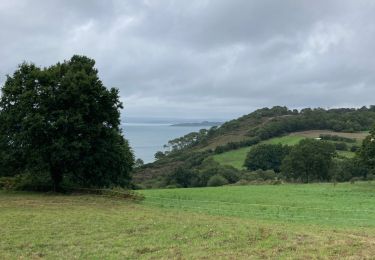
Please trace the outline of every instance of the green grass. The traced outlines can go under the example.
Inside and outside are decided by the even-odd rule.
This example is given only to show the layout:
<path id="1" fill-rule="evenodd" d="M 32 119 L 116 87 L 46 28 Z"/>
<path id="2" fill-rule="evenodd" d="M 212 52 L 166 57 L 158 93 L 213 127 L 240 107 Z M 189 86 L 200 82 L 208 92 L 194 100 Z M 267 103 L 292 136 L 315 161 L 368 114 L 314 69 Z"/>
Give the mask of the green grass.
<path id="1" fill-rule="evenodd" d="M 141 191 L 146 197 L 144 203 L 161 207 L 182 208 L 186 210 L 230 216 L 236 216 L 245 218 L 260 219 L 278 222 L 292 222 L 306 224 L 316 224 L 328 226 L 375 227 L 375 183 L 364 182 L 356 184 L 342 183 L 335 185 L 330 183 L 322 184 L 294 184 L 272 185 L 238 186 L 227 186 L 212 188 L 168 189 Z"/>
<path id="2" fill-rule="evenodd" d="M 355 154 L 354 152 L 348 151 L 337 151 L 337 153 L 340 157 L 341 156 L 348 158 L 354 158 Z"/>
<path id="3" fill-rule="evenodd" d="M 215 155 L 214 154 L 213 159 L 223 165 L 229 165 L 234 167 L 238 169 L 244 169 L 243 165 L 246 158 L 247 154 L 251 149 L 253 147 L 249 146 L 251 147 L 246 147 L 230 151 L 220 154 Z M 262 142 L 263 143 L 270 144 L 274 144 L 293 145 L 298 144 L 299 141 L 305 138 L 306 137 L 296 136 L 284 136 L 282 137 L 278 137 L 267 140 Z"/>
<path id="4" fill-rule="evenodd" d="M 140 204 L 119 200 L 86 195 L 82 196 L 49 195 L 26 193 L 12 193 L 0 192 L 0 259 L 198 259 L 322 259 L 369 259 L 375 255 L 375 238 L 374 215 L 363 210 L 374 210 L 374 184 L 361 183 L 352 185 L 348 184 L 328 185 L 329 184 L 232 187 L 161 190 L 146 190 L 141 192 L 146 196 L 146 200 Z M 263 208 L 267 211 L 268 204 L 297 207 L 316 207 L 329 209 L 331 219 L 341 219 L 337 223 L 333 221 L 279 218 L 268 218 L 261 215 L 237 213 L 241 210 L 252 212 L 255 208 L 244 203 L 264 204 Z M 312 209 L 299 211 L 289 208 L 295 217 L 305 215 L 321 217 Z M 364 223 L 360 221 L 344 220 L 344 216 L 353 218 L 360 214 L 369 219 Z M 331 208 L 351 211 L 333 212 Z"/>
<path id="5" fill-rule="evenodd" d="M 213 159 L 223 165 L 229 165 L 234 167 L 238 169 L 244 169 L 243 165 L 245 161 L 248 152 L 251 150 L 252 146 L 248 146 L 250 147 L 246 147 L 230 151 L 221 154 L 213 155 Z M 286 136 L 273 138 L 267 140 L 260 143 L 270 144 L 297 145 L 301 140 L 306 138 L 305 136 L 291 135 Z M 355 155 L 355 153 L 348 151 L 337 151 L 339 155 L 349 158 L 353 158 Z M 360 146 L 362 141 L 358 140 L 355 144 Z M 349 144 L 350 148 L 353 144 Z"/>
<path id="6" fill-rule="evenodd" d="M 248 147 L 246 147 L 234 150 L 229 151 L 224 153 L 213 155 L 213 159 L 223 165 L 229 165 L 234 167 L 235 168 L 239 169 L 243 169 L 244 162 L 249 151 L 251 150 L 252 146 Z"/>
<path id="7" fill-rule="evenodd" d="M 268 140 L 262 142 L 262 143 L 269 144 L 275 144 L 290 145 L 294 145 L 298 144 L 301 140 L 305 139 L 305 137 L 299 136 L 281 136 L 283 137 L 278 137 L 272 138 Z"/>

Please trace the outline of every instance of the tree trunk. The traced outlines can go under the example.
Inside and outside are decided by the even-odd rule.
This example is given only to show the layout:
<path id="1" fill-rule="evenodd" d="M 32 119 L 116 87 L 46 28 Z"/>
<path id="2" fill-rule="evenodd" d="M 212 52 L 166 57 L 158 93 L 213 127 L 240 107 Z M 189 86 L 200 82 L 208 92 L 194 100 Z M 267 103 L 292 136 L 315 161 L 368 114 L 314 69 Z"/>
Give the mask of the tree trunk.
<path id="1" fill-rule="evenodd" d="M 57 168 L 53 168 L 51 172 L 52 182 L 53 187 L 52 187 L 54 192 L 60 192 L 61 190 L 60 184 L 61 184 L 62 179 L 62 175 L 61 171 Z"/>

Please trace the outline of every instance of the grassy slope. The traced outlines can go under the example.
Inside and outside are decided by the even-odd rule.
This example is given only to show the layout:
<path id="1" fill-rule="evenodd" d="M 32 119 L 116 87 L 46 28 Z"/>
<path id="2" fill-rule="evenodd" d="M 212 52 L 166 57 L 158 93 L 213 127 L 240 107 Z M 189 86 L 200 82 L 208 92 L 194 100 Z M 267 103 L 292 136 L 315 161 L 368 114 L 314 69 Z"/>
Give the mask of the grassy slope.
<path id="1" fill-rule="evenodd" d="M 238 169 L 243 169 L 243 165 L 247 154 L 251 149 L 251 147 L 245 147 L 243 148 L 242 148 L 230 151 L 220 154 L 214 155 L 213 158 L 216 161 L 224 165 L 230 165 Z M 295 136 L 288 136 L 278 137 L 267 140 L 261 143 L 274 144 L 293 145 L 297 144 L 300 140 L 304 139 L 306 137 L 299 136 L 293 135 Z"/>
<path id="2" fill-rule="evenodd" d="M 365 229 L 355 225 L 340 226 L 330 225 L 321 226 L 308 223 L 266 220 L 259 217 L 244 216 L 238 217 L 222 215 L 218 212 L 197 213 L 195 209 L 174 209 L 135 204 L 123 201 L 92 196 L 63 196 L 20 193 L 14 194 L 0 192 L 0 259 L 70 259 L 74 258 L 97 259 L 117 259 L 184 258 L 188 259 L 205 258 L 229 258 L 233 259 L 266 258 L 333 258 L 340 259 L 352 256 L 363 259 L 375 255 L 375 230 L 373 226 Z M 197 189 L 186 189 L 143 191 L 147 198 L 144 204 L 150 204 L 151 196 L 215 200 L 245 201 L 256 195 L 252 200 L 259 201 L 270 195 L 277 203 L 298 204 L 297 199 L 291 202 L 289 196 L 299 195 L 301 200 L 311 200 L 316 203 L 326 197 L 332 199 L 329 195 L 334 195 L 323 185 L 298 185 L 294 186 L 267 186 L 237 187 Z M 366 207 L 373 208 L 368 202 L 373 186 L 360 185 L 344 186 L 340 185 L 336 189 L 338 204 L 334 207 L 349 207 L 359 209 Z M 351 187 L 353 195 L 346 205 L 339 195 L 345 194 Z M 268 192 L 274 187 L 278 190 L 280 196 Z M 322 197 L 322 190 L 326 195 Z"/>
<path id="3" fill-rule="evenodd" d="M 357 139 L 356 145 L 360 146 L 362 141 L 368 134 L 368 132 L 352 133 L 344 133 L 336 132 L 325 130 L 313 130 L 309 131 L 297 132 L 291 134 L 287 136 L 273 138 L 262 142 L 263 143 L 272 144 L 295 145 L 301 140 L 305 138 L 312 138 L 319 137 L 320 134 L 326 134 L 337 135 Z M 247 154 L 251 149 L 251 146 L 242 148 L 215 155 L 213 156 L 214 160 L 224 165 L 230 165 L 238 169 L 244 169 L 243 165 L 246 158 Z M 349 151 L 338 151 L 339 155 L 349 158 L 353 158 L 355 154 Z"/>

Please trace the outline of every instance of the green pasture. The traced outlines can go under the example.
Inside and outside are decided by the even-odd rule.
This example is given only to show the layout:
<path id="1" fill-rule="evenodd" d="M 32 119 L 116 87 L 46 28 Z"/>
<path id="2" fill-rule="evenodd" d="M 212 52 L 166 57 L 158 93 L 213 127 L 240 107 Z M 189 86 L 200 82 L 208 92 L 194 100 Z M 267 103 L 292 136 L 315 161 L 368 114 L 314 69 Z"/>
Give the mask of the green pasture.
<path id="1" fill-rule="evenodd" d="M 316 224 L 328 226 L 367 227 L 375 227 L 375 182 L 362 182 L 357 184 L 341 183 L 335 185 L 330 183 L 324 184 L 294 184 L 272 185 L 232 186 L 226 186 L 211 188 L 172 189 L 150 190 L 143 190 L 142 194 L 146 196 L 145 204 L 157 207 L 180 209 L 197 212 L 202 212 L 215 215 L 236 216 L 246 218 L 268 220 L 276 222 L 291 222 L 307 224 Z"/>
<path id="2" fill-rule="evenodd" d="M 246 147 L 230 151 L 220 154 L 215 155 L 214 154 L 213 159 L 221 164 L 226 165 L 230 165 L 238 169 L 244 169 L 243 165 L 246 158 L 248 152 L 251 150 L 252 146 L 248 146 L 250 147 Z M 270 144 L 274 144 L 293 145 L 298 144 L 299 141 L 305 138 L 306 137 L 296 136 L 282 136 L 284 137 L 280 137 L 272 138 L 268 140 L 261 142 L 263 143 Z"/>
<path id="3" fill-rule="evenodd" d="M 142 203 L 136 203 L 118 199 L 101 197 L 93 195 L 66 195 L 0 192 L 0 259 L 371 259 L 375 254 L 375 212 L 374 195 L 375 185 L 371 183 L 341 184 L 335 186 L 331 184 L 285 185 L 273 186 L 269 185 L 232 187 L 181 189 L 147 190 L 141 191 L 146 198 Z"/>
<path id="4" fill-rule="evenodd" d="M 229 165 L 234 167 L 238 169 L 244 169 L 243 165 L 245 161 L 248 152 L 251 150 L 252 146 L 248 146 L 250 147 L 246 147 L 214 155 L 213 159 L 223 165 Z M 294 145 L 298 144 L 301 140 L 307 138 L 303 136 L 293 135 L 289 135 L 287 136 L 277 137 L 261 142 L 265 144 L 273 144 Z M 348 151 L 338 151 L 339 155 L 349 158 L 354 158 L 355 153 Z M 357 145 L 361 145 L 361 141 L 357 141 Z M 352 145 L 352 144 L 348 146 L 350 147 Z"/>

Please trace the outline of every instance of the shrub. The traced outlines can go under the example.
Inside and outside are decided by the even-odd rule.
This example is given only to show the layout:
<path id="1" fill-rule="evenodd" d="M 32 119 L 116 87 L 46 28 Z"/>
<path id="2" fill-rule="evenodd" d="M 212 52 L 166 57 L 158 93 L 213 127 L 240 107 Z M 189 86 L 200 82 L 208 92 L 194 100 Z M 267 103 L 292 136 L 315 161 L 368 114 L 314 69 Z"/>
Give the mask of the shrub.
<path id="1" fill-rule="evenodd" d="M 11 177 L 4 177 L 0 178 L 0 189 L 11 190 L 15 190 L 36 191 L 50 191 L 51 187 L 48 173 L 40 173 L 39 175 L 35 175 L 27 173 L 23 174 L 22 174 Z"/>
<path id="2" fill-rule="evenodd" d="M 224 176 L 219 175 L 215 175 L 213 176 L 208 180 L 207 185 L 208 186 L 213 187 L 218 186 L 222 186 L 228 184 L 228 180 L 223 177 Z"/>
<path id="3" fill-rule="evenodd" d="M 348 149 L 348 147 L 346 143 L 344 142 L 337 142 L 339 143 L 335 143 L 335 146 L 336 150 L 345 151 L 349 150 Z"/>

